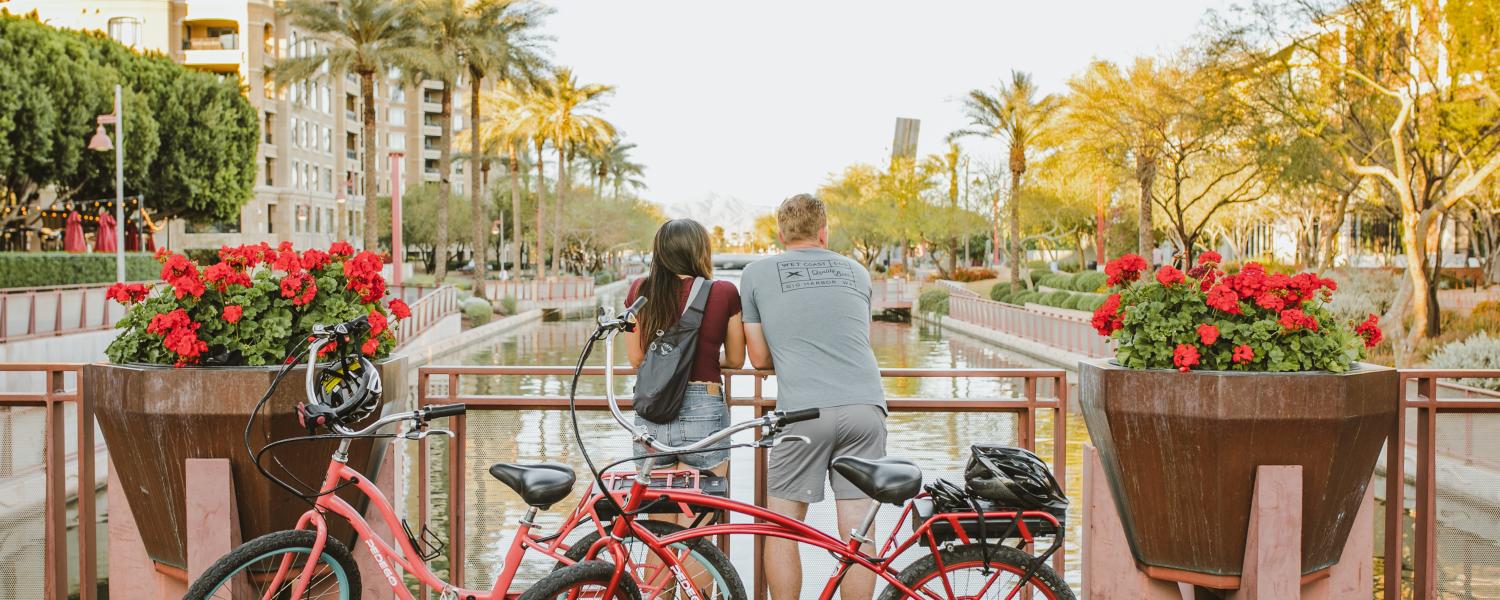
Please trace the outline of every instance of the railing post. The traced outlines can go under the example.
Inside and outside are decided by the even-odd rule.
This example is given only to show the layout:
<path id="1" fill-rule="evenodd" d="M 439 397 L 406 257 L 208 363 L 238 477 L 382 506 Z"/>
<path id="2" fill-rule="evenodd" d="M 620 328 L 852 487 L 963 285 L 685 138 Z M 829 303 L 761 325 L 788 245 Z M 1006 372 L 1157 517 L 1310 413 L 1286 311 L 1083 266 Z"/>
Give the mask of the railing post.
<path id="1" fill-rule="evenodd" d="M 63 402 L 53 396 L 61 391 L 61 372 L 48 369 L 44 381 L 45 439 L 44 446 L 45 468 L 45 563 L 44 579 L 45 587 L 53 598 L 66 598 L 68 594 L 68 566 L 66 480 L 65 416 Z"/>
<path id="2" fill-rule="evenodd" d="M 1423 377 L 1419 381 L 1421 403 L 1417 406 L 1417 462 L 1415 510 L 1416 525 L 1414 529 L 1414 597 L 1418 600 L 1429 600 L 1436 597 L 1436 555 L 1435 532 L 1436 519 L 1435 476 L 1435 462 L 1437 377 Z"/>

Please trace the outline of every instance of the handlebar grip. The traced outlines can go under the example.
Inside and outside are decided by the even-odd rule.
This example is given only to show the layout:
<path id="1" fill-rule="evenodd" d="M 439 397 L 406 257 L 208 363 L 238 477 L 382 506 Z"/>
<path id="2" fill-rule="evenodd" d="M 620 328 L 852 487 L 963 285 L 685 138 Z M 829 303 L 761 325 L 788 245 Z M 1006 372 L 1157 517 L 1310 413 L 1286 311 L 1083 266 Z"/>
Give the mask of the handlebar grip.
<path id="1" fill-rule="evenodd" d="M 637 312 L 643 307 L 647 300 L 645 296 L 639 296 L 631 305 L 627 307 L 622 315 L 622 319 L 632 319 Z"/>
<path id="2" fill-rule="evenodd" d="M 820 417 L 820 409 L 816 408 L 808 408 L 784 413 L 781 419 L 781 424 L 788 424 L 816 419 Z"/>
<path id="3" fill-rule="evenodd" d="M 460 403 L 448 404 L 434 405 L 427 408 L 425 416 L 428 420 L 447 417 L 461 415 L 466 412 L 466 404 Z"/>

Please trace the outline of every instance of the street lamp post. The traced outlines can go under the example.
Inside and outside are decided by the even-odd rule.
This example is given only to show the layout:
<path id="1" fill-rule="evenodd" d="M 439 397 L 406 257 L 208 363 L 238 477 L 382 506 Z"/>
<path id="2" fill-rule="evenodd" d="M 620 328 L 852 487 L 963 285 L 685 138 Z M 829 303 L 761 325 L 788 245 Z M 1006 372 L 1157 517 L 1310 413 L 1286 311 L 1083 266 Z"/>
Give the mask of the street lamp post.
<path id="1" fill-rule="evenodd" d="M 96 117 L 98 127 L 89 144 L 90 149 L 101 151 L 115 150 L 116 171 L 115 175 L 116 189 L 115 211 L 116 215 L 116 254 L 117 282 L 125 282 L 125 264 L 124 255 L 125 249 L 124 232 L 125 228 L 123 202 L 123 118 L 122 85 L 116 84 L 114 88 L 114 98 L 113 113 Z M 105 124 L 113 124 L 115 131 L 115 141 L 113 145 L 104 128 Z"/>
<path id="2" fill-rule="evenodd" d="M 402 243 L 401 186 L 400 163 L 404 153 L 394 151 L 389 153 L 391 185 L 391 212 L 392 280 L 394 287 L 398 288 L 402 286 L 405 256 Z M 374 199 L 366 199 L 366 210 L 374 210 Z"/>

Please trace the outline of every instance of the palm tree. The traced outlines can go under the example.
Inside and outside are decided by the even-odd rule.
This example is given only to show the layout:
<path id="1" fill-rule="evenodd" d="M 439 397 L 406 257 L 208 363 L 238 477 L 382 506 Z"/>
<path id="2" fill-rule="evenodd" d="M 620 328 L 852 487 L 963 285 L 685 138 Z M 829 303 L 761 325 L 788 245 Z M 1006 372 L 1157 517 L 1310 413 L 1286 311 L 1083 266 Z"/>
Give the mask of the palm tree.
<path id="1" fill-rule="evenodd" d="M 515 80 L 535 80 L 538 72 L 546 66 L 542 44 L 546 40 L 532 31 L 551 10 L 537 5 L 509 0 L 479 0 L 467 6 L 467 14 L 459 41 L 459 50 L 469 78 L 471 132 L 478 132 L 482 119 L 481 85 L 489 78 L 499 86 Z M 472 242 L 475 249 L 474 289 L 479 297 L 484 297 L 486 224 L 483 210 L 484 200 L 480 190 L 480 171 L 470 166 L 472 197 Z M 519 194 L 514 185 L 516 178 L 515 165 L 511 163 L 513 215 L 519 213 Z M 470 135 L 470 152 L 479 156 L 482 135 Z M 515 155 L 514 139 L 508 136 L 503 144 L 508 149 L 513 163 Z M 519 220 L 513 218 L 516 234 L 519 241 Z M 489 170 L 487 161 L 483 170 Z"/>
<path id="2" fill-rule="evenodd" d="M 364 247 L 370 249 L 377 247 L 380 225 L 374 203 L 377 193 L 375 170 L 377 132 L 375 112 L 376 104 L 375 76 L 400 62 L 412 44 L 411 28 L 412 20 L 408 14 L 409 3 L 392 0 L 291 0 L 281 8 L 291 25 L 308 33 L 311 38 L 324 44 L 326 51 L 278 61 L 269 71 L 273 81 L 278 85 L 320 78 L 324 67 L 334 76 L 353 72 L 359 79 L 362 102 L 362 170 L 364 174 L 365 220 Z M 399 255 L 399 248 L 392 252 Z"/>
<path id="3" fill-rule="evenodd" d="M 481 102 L 491 117 L 481 122 L 476 131 L 487 147 L 504 148 L 511 193 L 512 215 L 513 265 L 519 274 L 522 231 L 520 212 L 522 158 L 532 134 L 525 129 L 527 122 L 525 118 L 525 95 L 512 80 L 503 80 L 496 84 L 495 89 L 482 95 Z"/>
<path id="4" fill-rule="evenodd" d="M 1050 94 L 1038 99 L 1036 86 L 1028 74 L 1013 70 L 1011 80 L 1000 84 L 993 95 L 981 89 L 972 90 L 964 101 L 964 108 L 971 127 L 959 133 L 1007 140 L 1009 147 L 1009 169 L 1011 176 L 1009 207 L 1009 240 L 1010 282 L 1013 290 L 1020 287 L 1020 220 L 1019 207 L 1021 178 L 1027 167 L 1027 149 L 1046 129 L 1060 102 L 1059 98 Z"/>
<path id="5" fill-rule="evenodd" d="M 451 195 L 451 176 L 453 152 L 453 90 L 464 70 L 462 62 L 463 38 L 467 25 L 466 0 L 416 0 L 413 11 L 420 39 L 413 52 L 405 57 L 405 65 L 410 72 L 420 74 L 420 78 L 441 81 L 439 124 L 439 194 L 441 198 L 437 206 L 435 227 L 436 283 L 441 285 L 446 277 L 449 240 L 449 218 L 448 199 Z"/>
<path id="6" fill-rule="evenodd" d="M 587 111 L 596 110 L 607 95 L 613 92 L 614 86 L 599 84 L 580 84 L 570 68 L 562 67 L 554 71 L 551 80 L 539 88 L 537 110 L 537 132 L 552 143 L 559 157 L 552 255 L 555 262 L 561 258 L 561 218 L 567 185 L 570 180 L 568 168 L 572 158 L 580 148 L 601 147 L 615 136 L 615 127 L 601 117 Z"/>
<path id="7" fill-rule="evenodd" d="M 638 145 L 624 142 L 621 138 L 616 138 L 592 154 L 594 165 L 593 175 L 597 177 L 596 196 L 602 200 L 605 186 L 613 179 L 614 183 L 614 196 L 618 198 L 620 185 L 629 184 L 638 188 L 645 185 L 637 178 L 644 173 L 644 167 L 631 159 L 630 154 Z"/>

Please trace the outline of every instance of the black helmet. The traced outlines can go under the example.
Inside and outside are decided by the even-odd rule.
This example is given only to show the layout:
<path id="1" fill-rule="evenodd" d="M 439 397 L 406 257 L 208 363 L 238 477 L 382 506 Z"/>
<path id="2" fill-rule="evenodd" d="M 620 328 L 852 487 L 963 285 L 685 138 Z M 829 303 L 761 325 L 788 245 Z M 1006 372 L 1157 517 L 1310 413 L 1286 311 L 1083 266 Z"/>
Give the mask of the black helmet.
<path id="1" fill-rule="evenodd" d="M 313 391 L 314 401 L 326 409 L 331 409 L 340 423 L 356 423 L 378 410 L 383 389 L 378 368 L 362 354 L 343 355 L 318 371 Z"/>
<path id="2" fill-rule="evenodd" d="M 1020 448 L 995 445 L 975 445 L 971 447 L 972 454 L 965 471 L 966 486 L 970 494 L 994 502 L 1003 507 L 1025 510 L 1043 510 L 1060 517 L 1065 515 L 1069 500 L 1044 462 L 1031 452 Z"/>

